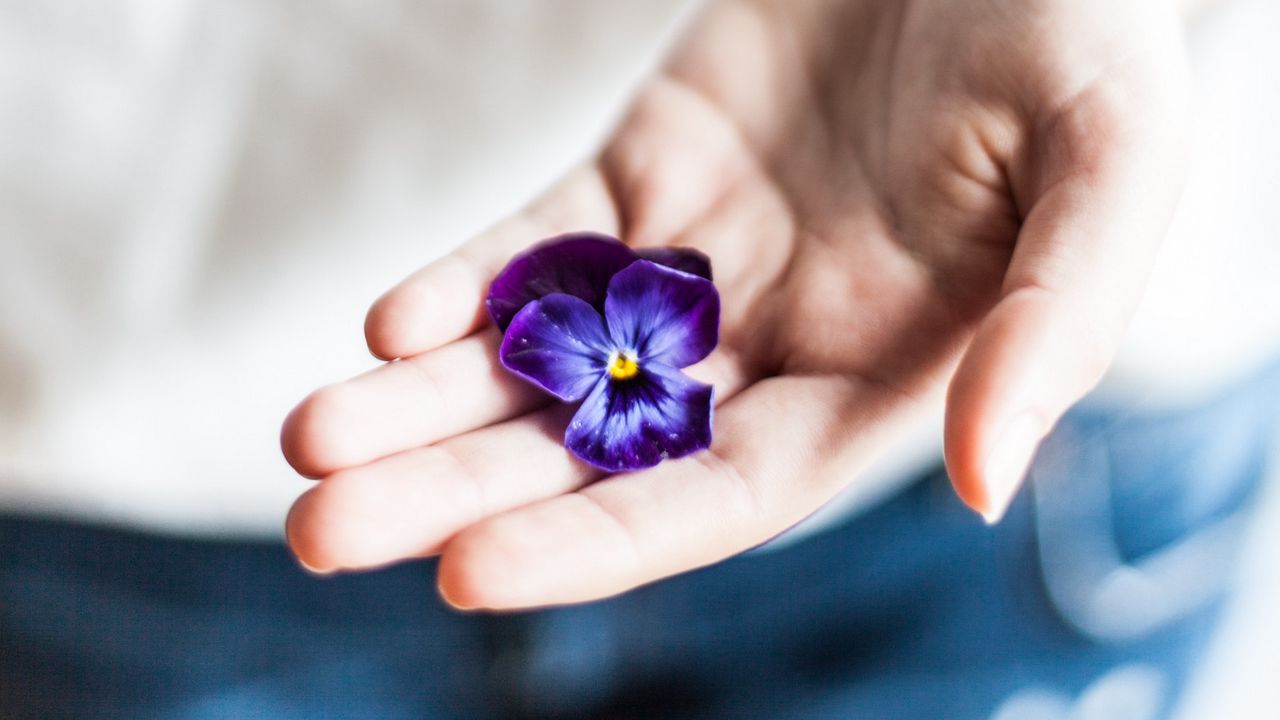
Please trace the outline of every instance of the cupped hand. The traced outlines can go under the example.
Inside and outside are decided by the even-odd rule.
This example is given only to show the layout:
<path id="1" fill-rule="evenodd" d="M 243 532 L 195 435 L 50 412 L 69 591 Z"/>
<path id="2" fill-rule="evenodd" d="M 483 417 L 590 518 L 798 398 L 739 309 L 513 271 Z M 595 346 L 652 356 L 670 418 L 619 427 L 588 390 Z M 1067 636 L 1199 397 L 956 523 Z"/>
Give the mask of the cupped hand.
<path id="1" fill-rule="evenodd" d="M 662 73 L 650 80 L 599 157 L 554 187 L 532 206 L 391 289 L 369 312 L 366 330 L 372 352 L 394 362 L 311 394 L 285 421 L 283 451 L 299 472 L 322 480 L 297 501 L 287 521 L 288 540 L 301 562 L 318 571 L 367 568 L 438 553 L 441 593 L 459 607 L 514 608 L 590 600 L 709 563 L 754 546 L 801 520 L 850 483 L 919 413 L 946 400 L 946 463 L 961 499 L 992 520 L 1004 511 L 1038 442 L 1067 408 L 1094 385 L 1108 365 L 1138 298 L 1180 190 L 1184 75 L 1179 18 L 1168 1 L 1004 0 L 902 2 L 764 0 L 715 4 L 697 21 Z M 490 280 L 514 253 L 543 238 L 575 229 L 613 232 L 635 246 L 689 245 L 710 255 L 723 302 L 721 345 L 689 373 L 716 386 L 715 440 L 710 450 L 648 470 L 605 477 L 569 455 L 560 439 L 573 408 L 558 406 L 502 369 L 481 303 Z"/>

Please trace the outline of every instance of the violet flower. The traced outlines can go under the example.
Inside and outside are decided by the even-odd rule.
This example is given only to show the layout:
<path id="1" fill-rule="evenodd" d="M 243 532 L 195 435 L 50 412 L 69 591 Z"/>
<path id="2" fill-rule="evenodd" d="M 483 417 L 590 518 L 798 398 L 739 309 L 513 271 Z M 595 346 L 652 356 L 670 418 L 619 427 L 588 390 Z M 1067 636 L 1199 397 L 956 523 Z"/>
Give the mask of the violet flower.
<path id="1" fill-rule="evenodd" d="M 651 467 L 664 459 L 684 456 L 710 446 L 713 389 L 686 376 L 679 370 L 707 357 L 718 341 L 719 296 L 710 278 L 710 264 L 702 254 L 678 248 L 636 252 L 608 236 L 582 233 L 555 238 L 514 259 L 492 284 L 487 306 L 496 323 L 506 331 L 499 352 L 504 367 L 566 402 L 583 401 L 565 433 L 565 446 L 580 458 L 604 470 L 615 472 Z"/>

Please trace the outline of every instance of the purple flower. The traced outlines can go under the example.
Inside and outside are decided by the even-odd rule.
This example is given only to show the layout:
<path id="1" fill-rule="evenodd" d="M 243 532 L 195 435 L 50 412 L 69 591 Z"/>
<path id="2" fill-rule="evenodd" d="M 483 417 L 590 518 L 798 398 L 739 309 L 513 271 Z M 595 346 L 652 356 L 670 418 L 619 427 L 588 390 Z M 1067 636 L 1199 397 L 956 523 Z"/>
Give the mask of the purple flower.
<path id="1" fill-rule="evenodd" d="M 515 258 L 493 283 L 487 305 L 497 324 L 506 330 L 499 352 L 504 367 L 566 402 L 584 401 L 566 429 L 565 446 L 587 462 L 608 471 L 636 470 L 707 448 L 711 442 L 712 387 L 690 379 L 679 370 L 707 357 L 718 341 L 719 295 L 709 279 L 710 268 L 705 256 L 691 251 L 667 249 L 642 256 L 612 238 L 587 233 L 559 237 Z"/>
<path id="2" fill-rule="evenodd" d="M 618 272 L 640 258 L 712 280 L 709 258 L 697 251 L 683 248 L 650 248 L 635 250 L 613 237 L 597 233 L 579 232 L 554 237 L 515 257 L 493 281 L 486 304 L 489 314 L 501 330 L 505 331 L 517 312 L 528 303 L 551 293 L 566 293 L 583 299 L 601 312 L 610 279 Z"/>

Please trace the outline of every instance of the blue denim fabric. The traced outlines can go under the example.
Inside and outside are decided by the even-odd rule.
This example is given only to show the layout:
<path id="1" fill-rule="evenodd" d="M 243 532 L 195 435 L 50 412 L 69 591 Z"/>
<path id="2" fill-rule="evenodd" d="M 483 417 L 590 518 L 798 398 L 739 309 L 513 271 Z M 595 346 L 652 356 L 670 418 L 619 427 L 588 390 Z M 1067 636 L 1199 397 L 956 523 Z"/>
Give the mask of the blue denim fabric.
<path id="1" fill-rule="evenodd" d="M 1079 408 L 1066 418 L 1038 456 L 1031 483 L 999 526 L 989 527 L 957 501 L 939 470 L 872 512 L 789 547 L 749 554 L 592 605 L 502 616 L 460 615 L 443 607 L 434 594 L 430 561 L 368 574 L 317 580 L 298 570 L 283 547 L 272 544 L 202 542 L 18 517 L 0 518 L 0 717 L 7 719 L 404 718 L 806 718 L 949 719 L 1091 717 L 1094 709 L 1123 707 L 1136 720 L 1166 716 L 1214 625 L 1225 589 L 1220 577 L 1193 566 L 1208 557 L 1216 569 L 1229 567 L 1237 545 L 1234 529 L 1261 477 L 1280 407 L 1280 367 L 1271 368 L 1203 406 L 1156 414 Z"/>

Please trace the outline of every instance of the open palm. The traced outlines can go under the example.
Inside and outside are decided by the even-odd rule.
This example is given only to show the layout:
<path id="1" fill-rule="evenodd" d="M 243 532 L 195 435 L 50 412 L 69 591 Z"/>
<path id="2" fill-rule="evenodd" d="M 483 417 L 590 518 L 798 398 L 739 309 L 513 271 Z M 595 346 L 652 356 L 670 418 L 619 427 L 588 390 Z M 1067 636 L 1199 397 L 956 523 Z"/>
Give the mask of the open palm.
<path id="1" fill-rule="evenodd" d="M 794 525 L 847 485 L 918 414 L 947 399 L 947 466 L 963 499 L 989 517 L 1001 514 L 1038 440 L 1107 368 L 1178 194 L 1182 73 L 1176 13 L 1163 2 L 1112 3 L 1071 0 L 887 3 L 867 0 L 717 3 L 697 22 L 664 71 L 648 83 L 601 155 L 526 210 L 392 289 L 370 311 L 366 335 L 375 355 L 396 360 L 355 379 L 317 390 L 289 416 L 282 436 L 286 456 L 301 473 L 324 479 L 299 499 L 289 517 L 288 538 L 302 562 L 318 570 L 356 569 L 442 552 L 439 583 L 447 599 L 464 607 L 519 607 L 589 600 L 727 557 Z M 715 440 L 711 450 L 645 471 L 605 477 L 564 450 L 560 437 L 571 413 L 504 372 L 497 360 L 498 335 L 480 309 L 488 283 L 513 253 L 547 236 L 574 230 L 612 231 L 630 244 L 691 246 L 711 256 L 723 306 L 721 347 L 689 373 L 716 386 Z"/>

